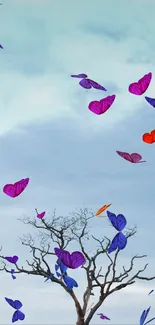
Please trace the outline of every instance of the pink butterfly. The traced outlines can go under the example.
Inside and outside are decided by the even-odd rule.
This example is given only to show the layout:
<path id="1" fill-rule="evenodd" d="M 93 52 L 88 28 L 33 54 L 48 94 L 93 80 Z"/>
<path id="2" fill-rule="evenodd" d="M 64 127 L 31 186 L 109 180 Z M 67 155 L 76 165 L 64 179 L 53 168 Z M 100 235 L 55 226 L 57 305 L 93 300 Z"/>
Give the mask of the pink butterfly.
<path id="1" fill-rule="evenodd" d="M 90 102 L 88 107 L 90 111 L 91 110 L 94 113 L 98 115 L 100 115 L 104 113 L 110 108 L 113 103 L 115 99 L 116 95 L 111 95 L 113 96 L 108 96 L 105 98 L 104 98 L 99 101 L 94 101 Z"/>
<path id="2" fill-rule="evenodd" d="M 150 84 L 152 78 L 152 74 L 151 72 L 145 75 L 140 79 L 136 82 L 130 84 L 128 89 L 130 93 L 137 95 L 142 95 L 146 91 Z"/>
<path id="3" fill-rule="evenodd" d="M 125 152 L 117 151 L 116 151 L 118 155 L 119 155 L 126 160 L 127 160 L 132 163 L 138 163 L 147 162 L 145 161 L 140 161 L 142 158 L 142 156 L 137 153 L 134 153 L 130 154 Z"/>
<path id="4" fill-rule="evenodd" d="M 7 195 L 13 198 L 19 196 L 24 190 L 27 186 L 29 182 L 29 178 L 25 178 L 27 179 L 22 179 L 19 181 L 13 184 L 6 184 L 3 188 L 3 192 Z"/>
<path id="5" fill-rule="evenodd" d="M 38 213 L 37 209 L 35 209 L 36 213 L 37 213 L 37 217 L 38 219 L 42 219 L 45 215 L 46 212 L 45 211 L 41 213 Z"/>

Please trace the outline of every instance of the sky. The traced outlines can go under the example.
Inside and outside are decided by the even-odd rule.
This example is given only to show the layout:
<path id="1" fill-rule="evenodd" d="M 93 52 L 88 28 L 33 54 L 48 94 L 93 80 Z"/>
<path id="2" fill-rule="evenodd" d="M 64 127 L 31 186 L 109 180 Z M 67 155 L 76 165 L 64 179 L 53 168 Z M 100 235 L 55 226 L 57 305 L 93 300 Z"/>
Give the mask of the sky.
<path id="1" fill-rule="evenodd" d="M 65 216 L 80 208 L 86 207 L 95 212 L 103 205 L 112 202 L 111 212 L 124 214 L 129 226 L 137 226 L 138 230 L 136 236 L 128 241 L 127 247 L 121 252 L 119 262 L 120 266 L 128 263 L 134 254 L 145 254 L 149 256 L 142 262 L 138 262 L 136 267 L 149 263 L 147 275 L 155 277 L 155 254 L 154 249 L 155 205 L 154 196 L 155 162 L 154 145 L 148 145 L 142 141 L 142 134 L 154 129 L 155 110 L 145 101 L 144 96 L 135 96 L 128 92 L 129 84 L 141 78 L 144 74 L 152 72 L 153 77 L 145 96 L 155 97 L 155 41 L 154 37 L 155 31 L 154 18 L 155 2 L 150 0 L 108 0 L 85 1 L 59 0 L 2 0 L 3 4 L 0 8 L 0 43 L 4 48 L 0 53 L 0 182 L 1 191 L 0 198 L 1 210 L 0 245 L 3 245 L 3 255 L 18 255 L 22 264 L 30 255 L 28 250 L 20 244 L 18 237 L 28 232 L 28 228 L 18 220 L 24 216 L 35 217 L 35 207 L 40 211 L 45 211 L 49 217 L 56 208 L 56 214 Z M 43 278 L 20 275 L 13 281 L 10 274 L 0 273 L 0 324 L 11 324 L 12 312 L 3 297 L 21 300 L 26 317 L 22 324 L 76 324 L 76 317 L 73 301 L 53 283 L 45 283 Z M 111 324 L 139 324 L 139 319 L 143 310 L 151 306 L 150 318 L 155 317 L 155 295 L 147 296 L 148 292 L 154 288 L 155 281 L 149 282 L 140 282 L 108 297 L 99 311 L 111 318 Z M 4 194 L 2 190 L 4 185 L 27 177 L 31 180 L 26 190 L 17 199 L 12 199 Z M 110 109 L 103 115 L 95 115 L 87 108 L 90 101 L 103 99 L 106 95 L 116 94 L 116 100 Z M 94 89 L 84 90 L 70 74 L 85 73 L 91 78 L 100 83 L 107 89 L 107 93 Z M 95 218 L 93 230 L 95 234 L 109 236 L 114 234 L 106 219 Z M 138 152 L 147 162 L 143 164 L 131 164 L 117 155 L 115 151 Z M 84 283 L 82 269 L 75 271 L 80 285 L 75 291 L 81 299 Z M 91 323 L 93 325 L 101 324 L 102 320 L 95 315 Z M 30 228 L 29 230 L 33 236 L 34 230 Z"/>

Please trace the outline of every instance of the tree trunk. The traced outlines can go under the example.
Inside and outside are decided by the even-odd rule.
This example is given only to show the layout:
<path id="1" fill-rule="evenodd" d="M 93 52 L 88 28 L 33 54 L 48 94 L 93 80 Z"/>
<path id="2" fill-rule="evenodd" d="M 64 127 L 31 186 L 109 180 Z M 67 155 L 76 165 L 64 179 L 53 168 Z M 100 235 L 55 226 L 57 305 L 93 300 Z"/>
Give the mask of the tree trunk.
<path id="1" fill-rule="evenodd" d="M 76 323 L 76 325 L 85 325 L 84 322 L 84 318 L 80 317 L 82 318 L 78 317 L 78 319 Z"/>

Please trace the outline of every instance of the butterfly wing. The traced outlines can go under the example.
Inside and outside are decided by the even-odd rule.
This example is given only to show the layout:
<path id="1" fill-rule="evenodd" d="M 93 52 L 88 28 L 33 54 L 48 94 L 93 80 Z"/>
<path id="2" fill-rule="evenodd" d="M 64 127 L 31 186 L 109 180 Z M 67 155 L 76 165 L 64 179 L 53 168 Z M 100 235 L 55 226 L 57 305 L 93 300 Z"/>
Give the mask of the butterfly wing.
<path id="1" fill-rule="evenodd" d="M 59 266 L 62 274 L 64 274 L 67 270 L 69 268 L 60 261 L 59 262 Z"/>
<path id="2" fill-rule="evenodd" d="M 90 85 L 94 88 L 99 90 L 103 90 L 106 91 L 106 90 L 103 86 L 96 82 L 90 79 L 86 79 L 89 80 Z"/>
<path id="3" fill-rule="evenodd" d="M 130 154 L 126 152 L 116 151 L 116 153 L 126 160 L 129 160 L 127 161 L 132 162 L 132 159 Z"/>
<path id="4" fill-rule="evenodd" d="M 27 179 L 23 179 L 15 183 L 14 183 L 16 195 L 14 196 L 19 196 L 25 189 L 27 186 L 29 182 L 29 178 L 25 178 Z"/>
<path id="5" fill-rule="evenodd" d="M 40 219 L 42 219 L 45 215 L 46 212 L 45 211 L 39 214 L 37 214 L 37 218 Z"/>
<path id="6" fill-rule="evenodd" d="M 124 215 L 120 214 L 118 214 L 116 218 L 117 218 L 117 229 L 118 231 L 122 231 L 125 227 L 127 223 L 126 218 L 125 219 Z"/>
<path id="7" fill-rule="evenodd" d="M 146 96 L 145 98 L 148 103 L 155 108 L 155 98 L 151 98 Z"/>
<path id="8" fill-rule="evenodd" d="M 71 262 L 71 256 L 69 252 L 65 250 L 57 248 L 54 248 L 55 253 L 60 260 L 61 261 L 68 267 L 72 268 L 71 265 L 72 265 Z"/>
<path id="9" fill-rule="evenodd" d="M 74 288 L 72 287 L 78 287 L 78 285 L 76 281 L 72 278 L 66 275 L 63 275 L 63 279 L 68 289 L 71 290 Z"/>
<path id="10" fill-rule="evenodd" d="M 13 323 L 19 320 L 24 320 L 25 318 L 24 312 L 23 314 L 22 312 L 18 310 L 14 312 L 12 319 L 12 323 Z"/>
<path id="11" fill-rule="evenodd" d="M 109 211 L 107 211 L 107 215 L 111 223 L 116 230 L 118 230 L 117 223 L 117 219 L 115 214 Z"/>
<path id="12" fill-rule="evenodd" d="M 92 87 L 89 81 L 89 79 L 83 79 L 79 82 L 80 86 L 81 86 L 86 89 L 91 89 Z"/>
<path id="13" fill-rule="evenodd" d="M 146 91 L 150 84 L 152 77 L 152 73 L 149 73 L 145 75 L 140 79 L 139 78 L 138 82 L 135 82 L 129 85 L 129 92 L 136 95 L 141 95 Z"/>
<path id="14" fill-rule="evenodd" d="M 3 49 L 3 47 L 0 43 L 0 48 Z"/>
<path id="15" fill-rule="evenodd" d="M 111 242 L 111 243 L 108 250 L 108 254 L 109 254 L 114 251 L 118 248 L 118 233 L 113 239 Z"/>
<path id="16" fill-rule="evenodd" d="M 118 236 L 117 241 L 117 245 L 118 249 L 122 250 L 126 247 L 127 243 L 127 239 L 125 235 L 121 232 L 120 232 L 116 235 Z"/>
<path id="17" fill-rule="evenodd" d="M 72 253 L 71 256 L 71 268 L 74 269 L 79 267 L 83 265 L 86 261 L 84 256 L 81 252 L 77 251 L 76 251 Z"/>
<path id="18" fill-rule="evenodd" d="M 100 215 L 100 214 L 106 210 L 107 208 L 111 206 L 111 204 L 107 205 L 105 205 L 100 208 L 96 213 L 96 216 Z"/>
<path id="19" fill-rule="evenodd" d="M 6 260 L 11 263 L 14 264 L 18 261 L 18 256 L 12 256 L 14 257 L 9 256 L 4 258 L 6 259 Z"/>
<path id="20" fill-rule="evenodd" d="M 145 318 L 146 310 L 144 310 L 141 315 L 140 320 L 140 325 L 143 325 L 146 317 Z"/>
<path id="21" fill-rule="evenodd" d="M 89 77 L 85 74 L 81 73 L 82 74 L 72 75 L 71 76 L 71 77 L 76 78 L 85 78 Z"/>
<path id="22" fill-rule="evenodd" d="M 142 156 L 137 153 L 133 153 L 132 152 L 131 157 L 133 163 L 137 163 L 146 162 L 144 161 L 140 161 L 142 158 Z"/>
<path id="23" fill-rule="evenodd" d="M 5 301 L 6 300 L 8 304 L 14 308 L 15 308 L 14 305 L 14 301 L 12 299 L 8 298 L 5 297 Z"/>
<path id="24" fill-rule="evenodd" d="M 155 291 L 153 290 L 152 290 L 147 294 L 149 295 Z"/>

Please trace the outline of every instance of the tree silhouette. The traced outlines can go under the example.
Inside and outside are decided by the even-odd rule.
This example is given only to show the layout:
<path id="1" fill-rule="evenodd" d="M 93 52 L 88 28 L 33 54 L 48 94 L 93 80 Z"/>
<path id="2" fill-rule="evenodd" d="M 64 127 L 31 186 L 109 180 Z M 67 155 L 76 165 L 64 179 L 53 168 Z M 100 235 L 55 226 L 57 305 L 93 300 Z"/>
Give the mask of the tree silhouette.
<path id="1" fill-rule="evenodd" d="M 53 251 L 54 246 L 63 249 L 67 249 L 71 252 L 68 247 L 74 241 L 79 244 L 75 249 L 81 251 L 85 257 L 86 263 L 82 266 L 83 272 L 85 272 L 87 284 L 86 288 L 83 294 L 83 300 L 81 304 L 73 290 L 69 291 L 63 281 L 55 276 L 49 280 L 62 287 L 73 300 L 75 305 L 77 316 L 77 320 L 76 325 L 89 325 L 92 318 L 107 297 L 113 293 L 135 283 L 138 280 L 145 280 L 149 281 L 155 279 L 155 276 L 149 278 L 141 275 L 142 272 L 146 270 L 148 264 L 131 276 L 133 269 L 135 260 L 146 257 L 148 255 L 136 255 L 131 258 L 128 268 L 122 267 L 122 273 L 117 274 L 116 265 L 120 251 L 118 250 L 110 256 L 107 252 L 111 241 L 106 237 L 100 239 L 91 234 L 89 225 L 95 216 L 90 210 L 84 209 L 80 209 L 79 211 L 73 212 L 71 217 L 56 217 L 55 211 L 49 221 L 45 218 L 40 220 L 36 218 L 33 221 L 32 218 L 24 218 L 19 220 L 26 224 L 30 225 L 38 230 L 38 235 L 34 239 L 30 233 L 20 238 L 22 245 L 28 246 L 32 255 L 32 262 L 27 261 L 27 268 L 21 267 L 16 262 L 15 266 L 16 268 L 15 273 L 23 273 L 41 276 L 47 278 L 53 271 L 46 260 L 47 256 L 55 255 Z M 99 267 L 97 263 L 98 256 L 104 254 L 108 261 L 108 265 L 106 270 L 103 275 L 103 266 Z M 95 251 L 91 256 L 86 247 L 89 239 L 89 249 L 91 241 L 100 247 L 95 246 Z M 125 235 L 128 239 L 136 234 L 136 228 L 129 228 Z M 88 306 L 90 298 L 94 295 L 95 288 L 99 288 L 97 296 L 95 292 L 96 301 L 93 305 Z M 3 265 L 0 270 L 10 273 L 12 272 L 6 267 L 6 263 L 2 261 Z M 39 238 L 39 243 L 37 246 L 35 243 L 36 238 Z M 4 255 L 0 258 L 5 259 Z"/>

